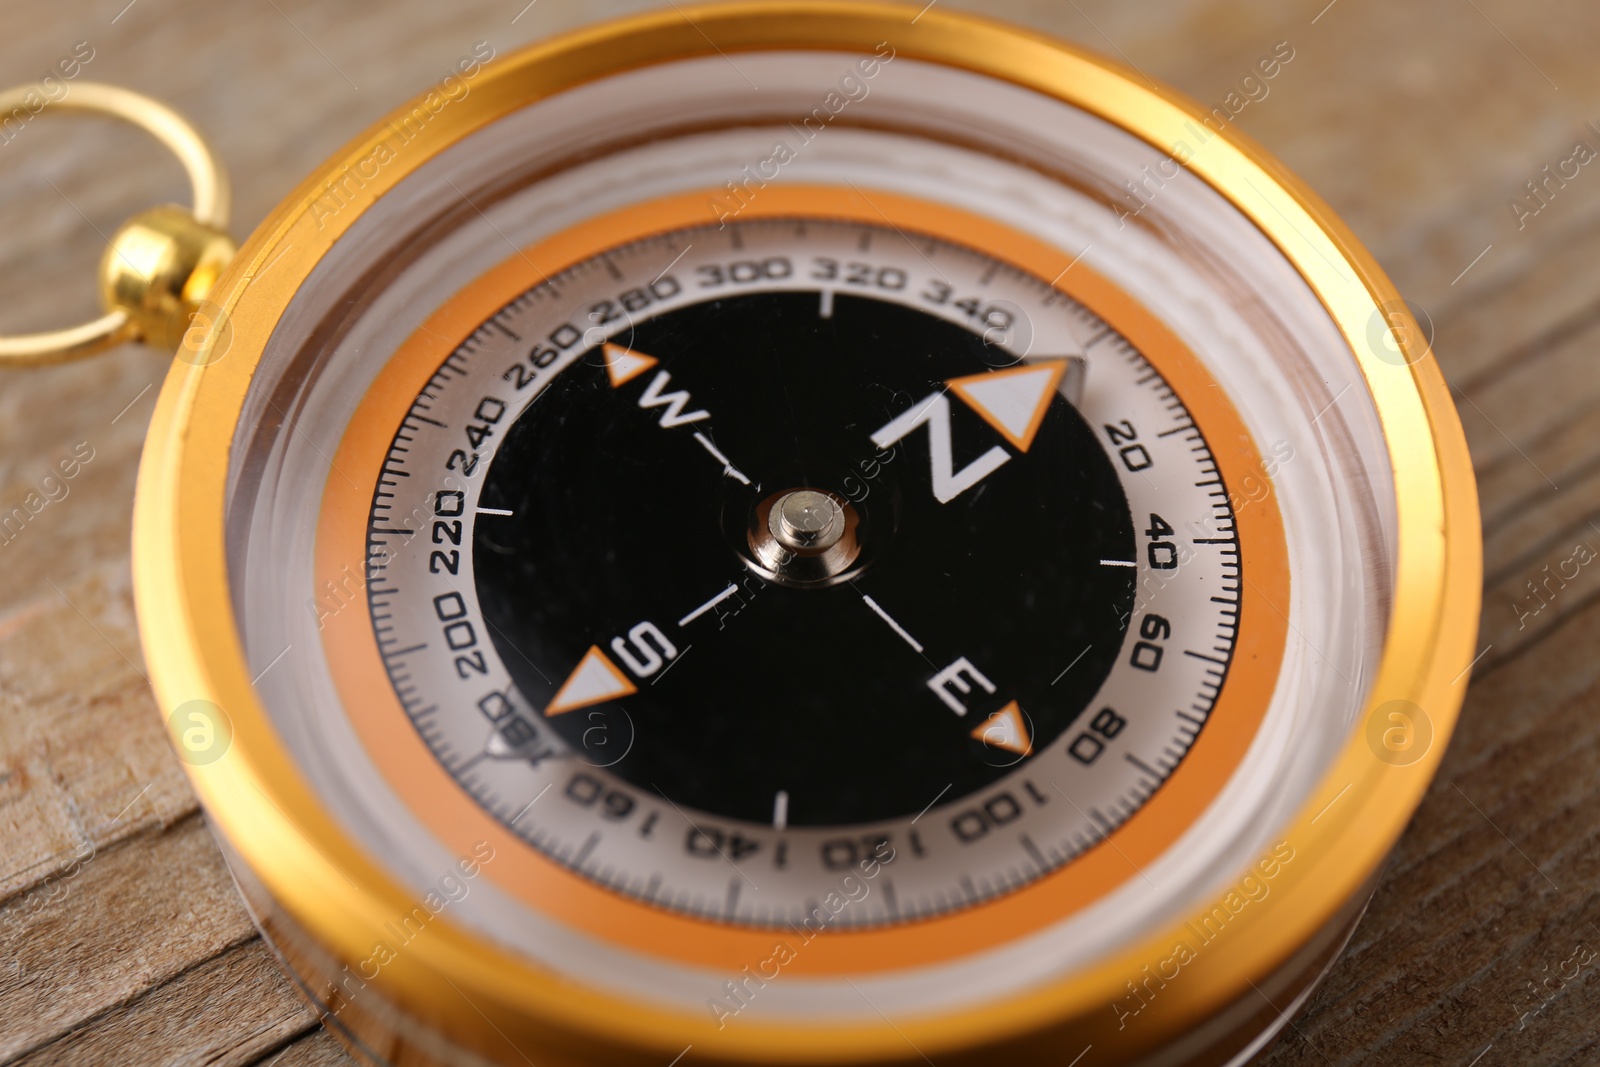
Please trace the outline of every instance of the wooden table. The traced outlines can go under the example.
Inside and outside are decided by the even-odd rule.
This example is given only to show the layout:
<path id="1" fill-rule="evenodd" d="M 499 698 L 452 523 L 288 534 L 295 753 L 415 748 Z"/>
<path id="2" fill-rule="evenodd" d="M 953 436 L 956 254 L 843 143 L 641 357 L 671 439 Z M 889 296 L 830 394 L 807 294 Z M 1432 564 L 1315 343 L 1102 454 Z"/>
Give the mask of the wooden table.
<path id="1" fill-rule="evenodd" d="M 1600 566 L 1570 564 L 1600 551 L 1600 162 L 1548 190 L 1537 215 L 1509 204 L 1583 142 L 1600 151 L 1600 6 L 1589 0 L 1334 0 L 1158 0 L 1154 2 L 1003 0 L 983 7 L 1114 54 L 1212 105 L 1282 40 L 1295 58 L 1237 121 L 1319 189 L 1435 325 L 1437 352 L 1461 407 L 1481 484 L 1487 568 L 1480 657 L 1464 714 L 1441 774 L 1401 843 L 1348 950 L 1266 1060 L 1272 1064 L 1540 1064 L 1600 1062 L 1600 983 L 1592 965 L 1564 984 L 1553 977 L 1579 945 L 1600 949 Z M 144 677 L 129 590 L 129 516 L 138 452 L 165 360 L 132 347 L 81 365 L 0 375 L 0 512 L 24 501 L 55 464 L 77 452 L 77 473 L 0 551 L 0 1055 L 2 1063 L 347 1063 L 296 997 L 251 926 L 174 757 Z M 0 56 L 5 84 L 37 77 L 85 40 L 93 54 L 81 76 L 127 85 L 173 102 L 213 139 L 236 182 L 235 232 L 243 234 L 316 163 L 486 38 L 500 51 L 570 25 L 642 6 L 629 0 L 325 5 L 299 0 L 212 4 L 183 0 L 11 0 Z M 135 134 L 97 121 L 36 123 L 0 149 L 0 330 L 60 325 L 93 312 L 91 272 L 105 233 L 140 206 L 186 196 L 177 167 Z"/>

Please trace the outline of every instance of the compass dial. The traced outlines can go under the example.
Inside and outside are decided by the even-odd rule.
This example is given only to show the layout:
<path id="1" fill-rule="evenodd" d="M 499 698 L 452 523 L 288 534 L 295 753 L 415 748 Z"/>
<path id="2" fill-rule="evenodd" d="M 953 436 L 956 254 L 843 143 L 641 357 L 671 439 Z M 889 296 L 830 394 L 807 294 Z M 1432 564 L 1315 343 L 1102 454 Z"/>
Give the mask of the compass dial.
<path id="1" fill-rule="evenodd" d="M 1016 743 L 1047 748 L 1081 716 L 1118 654 L 1134 595 L 1133 532 L 1120 482 L 1093 429 L 1053 387 L 1064 361 L 1023 364 L 966 327 L 876 296 L 799 290 L 743 293 L 690 305 L 632 325 L 627 343 L 582 356 L 509 430 L 487 473 L 479 503 L 512 514 L 475 523 L 474 560 L 479 603 L 518 689 L 578 751 L 597 722 L 630 746 L 608 769 L 635 787 L 719 818 L 794 826 L 842 826 L 915 816 L 937 796 L 955 801 L 1004 778 L 1016 761 L 989 757 L 1007 727 L 973 733 L 994 715 L 1015 718 Z M 1026 451 L 1014 450 L 948 383 L 982 388 L 994 363 L 1024 371 L 996 380 L 996 402 L 1038 424 Z M 637 692 L 585 713 L 542 674 L 568 677 L 588 651 Z M 858 235 L 820 227 L 796 249 L 833 251 Z M 663 239 L 622 258 L 644 263 L 672 247 Z M 951 474 L 935 476 L 927 453 L 949 447 Z M 795 236 L 778 223 L 746 247 Z M 769 269 L 792 272 L 791 256 L 764 256 Z M 1062 654 L 1082 652 L 1075 670 L 1061 676 Z M 832 566 L 821 543 L 846 541 Z M 785 576 L 815 558 L 816 577 Z M 681 411 L 654 402 L 682 390 Z"/>
<path id="2" fill-rule="evenodd" d="M 1190 409 L 1153 362 L 1106 320 L 1044 279 L 947 239 L 864 222 L 784 217 L 667 232 L 599 250 L 498 305 L 445 353 L 393 433 L 370 503 L 368 606 L 393 691 L 442 768 L 494 818 L 549 857 L 615 893 L 741 925 L 803 922 L 831 880 L 868 858 L 892 863 L 880 896 L 844 921 L 867 926 L 962 909 L 1030 883 L 1095 847 L 1157 792 L 1204 729 L 1231 663 L 1241 600 L 1240 546 L 1227 484 Z"/>

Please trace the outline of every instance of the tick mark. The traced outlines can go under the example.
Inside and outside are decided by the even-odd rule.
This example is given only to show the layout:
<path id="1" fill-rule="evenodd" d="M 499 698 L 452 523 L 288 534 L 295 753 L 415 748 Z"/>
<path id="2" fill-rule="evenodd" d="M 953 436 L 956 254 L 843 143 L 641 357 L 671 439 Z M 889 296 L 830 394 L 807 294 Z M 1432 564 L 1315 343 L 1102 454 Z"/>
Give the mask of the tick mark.
<path id="1" fill-rule="evenodd" d="M 863 594 L 863 599 L 867 605 L 919 654 L 923 652 L 923 645 L 919 642 L 868 595 Z"/>
<path id="2" fill-rule="evenodd" d="M 600 831 L 594 831 L 587 839 L 582 847 L 572 861 L 572 868 L 581 870 L 582 866 L 601 839 Z"/>
<path id="3" fill-rule="evenodd" d="M 721 452 L 711 441 L 700 432 L 696 431 L 693 436 L 696 441 L 716 460 L 723 464 L 723 475 L 736 479 L 748 487 L 752 484 L 749 478 L 733 465 L 726 455 Z"/>
<path id="4" fill-rule="evenodd" d="M 711 599 L 695 609 L 678 621 L 678 625 L 682 628 L 702 615 L 709 611 L 721 602 L 736 593 L 737 589 L 735 583 L 730 583 L 727 587 Z"/>

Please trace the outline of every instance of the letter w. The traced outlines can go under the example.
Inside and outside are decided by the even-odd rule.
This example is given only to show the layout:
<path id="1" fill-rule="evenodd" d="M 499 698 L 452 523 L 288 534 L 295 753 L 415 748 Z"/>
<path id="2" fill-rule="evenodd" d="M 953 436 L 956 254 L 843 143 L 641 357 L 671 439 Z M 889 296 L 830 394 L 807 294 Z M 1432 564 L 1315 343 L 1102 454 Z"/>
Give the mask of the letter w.
<path id="1" fill-rule="evenodd" d="M 950 403 L 943 393 L 934 393 L 872 434 L 872 440 L 879 449 L 886 448 L 905 437 L 923 423 L 928 424 L 933 493 L 940 503 L 948 503 L 1003 465 L 1012 456 L 999 446 L 994 446 L 960 471 L 954 473 L 950 425 Z"/>
<path id="2" fill-rule="evenodd" d="M 682 411 L 691 399 L 689 392 L 681 390 L 664 394 L 660 392 L 670 380 L 669 372 L 661 371 L 654 378 L 638 402 L 640 409 L 663 406 L 668 409 L 660 416 L 659 425 L 667 429 L 709 418 L 710 412 L 703 410 L 694 411 L 686 415 Z"/>

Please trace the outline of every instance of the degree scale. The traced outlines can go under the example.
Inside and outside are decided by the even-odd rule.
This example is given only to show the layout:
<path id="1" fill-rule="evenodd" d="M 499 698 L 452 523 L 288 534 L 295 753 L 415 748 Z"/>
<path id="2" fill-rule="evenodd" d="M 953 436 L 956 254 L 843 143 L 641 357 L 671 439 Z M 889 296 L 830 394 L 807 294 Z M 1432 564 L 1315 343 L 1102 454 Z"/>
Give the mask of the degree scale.
<path id="1" fill-rule="evenodd" d="M 144 454 L 135 524 L 137 596 L 147 658 L 176 745 L 259 923 L 336 1035 L 371 1063 L 1245 1063 L 1278 1031 L 1348 936 L 1380 863 L 1425 789 L 1453 725 L 1476 624 L 1479 551 L 1471 471 L 1445 385 L 1391 286 L 1327 209 L 1257 147 L 1170 92 L 1059 42 L 962 14 L 869 4 L 739 3 L 625 19 L 503 56 L 484 55 L 352 144 L 277 208 L 231 260 L 203 180 L 193 215 L 121 233 L 188 249 L 176 285 L 110 286 L 118 329 L 178 348 Z M 14 359 L 79 354 L 97 341 L 47 351 L 10 338 Z M 1126 192 L 1152 169 L 1163 178 L 1130 212 Z"/>

